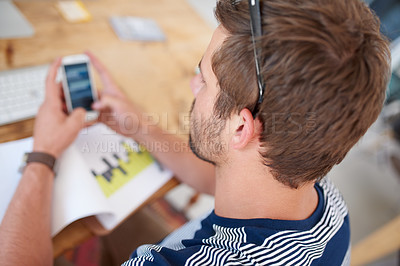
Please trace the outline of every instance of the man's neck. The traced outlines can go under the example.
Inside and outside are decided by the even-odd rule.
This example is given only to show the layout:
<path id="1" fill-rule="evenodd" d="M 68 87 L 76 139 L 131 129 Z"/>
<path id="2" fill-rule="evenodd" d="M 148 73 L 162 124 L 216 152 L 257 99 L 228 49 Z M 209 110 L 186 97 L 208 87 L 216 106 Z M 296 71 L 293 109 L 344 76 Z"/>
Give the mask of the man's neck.
<path id="1" fill-rule="evenodd" d="M 318 195 L 313 184 L 309 183 L 297 189 L 293 189 L 278 182 L 273 177 L 259 162 L 253 163 L 251 161 L 247 164 L 242 161 L 242 165 L 231 163 L 222 167 L 216 167 L 215 211 L 217 215 L 224 217 L 241 219 L 262 218 L 285 220 L 304 220 L 311 216 L 318 204 Z"/>

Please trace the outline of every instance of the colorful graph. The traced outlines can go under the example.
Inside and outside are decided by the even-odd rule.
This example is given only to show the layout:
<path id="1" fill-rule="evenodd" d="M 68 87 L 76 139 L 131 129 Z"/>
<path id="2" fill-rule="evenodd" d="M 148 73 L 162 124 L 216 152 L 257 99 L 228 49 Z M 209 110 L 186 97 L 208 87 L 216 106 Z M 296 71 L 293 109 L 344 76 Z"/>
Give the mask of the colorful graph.
<path id="1" fill-rule="evenodd" d="M 121 145 L 125 151 L 125 160 L 119 155 L 116 153 L 112 154 L 112 158 L 101 157 L 102 163 L 106 166 L 106 170 L 101 172 L 96 172 L 93 168 L 91 171 L 95 177 L 105 196 L 109 197 L 115 192 L 136 176 L 146 168 L 154 162 L 154 160 L 148 151 L 140 147 L 138 149 L 134 149 L 126 142 L 121 142 Z"/>

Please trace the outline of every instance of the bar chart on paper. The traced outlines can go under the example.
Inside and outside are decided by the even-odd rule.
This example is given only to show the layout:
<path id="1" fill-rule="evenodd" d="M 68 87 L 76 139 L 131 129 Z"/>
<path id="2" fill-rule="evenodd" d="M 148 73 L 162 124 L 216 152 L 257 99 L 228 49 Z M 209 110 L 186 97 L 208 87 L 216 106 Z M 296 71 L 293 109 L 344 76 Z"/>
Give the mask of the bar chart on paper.
<path id="1" fill-rule="evenodd" d="M 107 168 L 104 170 L 91 169 L 92 174 L 96 179 L 104 194 L 107 198 L 128 182 L 147 167 L 155 161 L 148 152 L 140 147 L 133 148 L 128 142 L 121 141 L 119 149 L 124 151 L 122 155 L 115 153 L 109 156 L 110 158 L 102 157 L 101 160 Z"/>
<path id="2" fill-rule="evenodd" d="M 57 184 L 54 191 L 56 198 L 54 202 L 53 233 L 57 233 L 66 225 L 83 217 L 94 215 L 105 229 L 110 230 L 122 222 L 125 218 L 142 204 L 171 178 L 172 174 L 169 170 L 164 168 L 153 159 L 149 152 L 140 146 L 133 140 L 117 133 L 103 124 L 99 123 L 82 130 L 75 141 L 62 156 L 57 174 Z"/>
<path id="3" fill-rule="evenodd" d="M 54 195 L 52 203 L 52 227 L 51 232 L 53 236 L 57 234 L 67 225 L 81 218 L 94 215 L 106 230 L 112 230 L 138 208 L 172 178 L 172 172 L 162 166 L 151 156 L 149 152 L 142 148 L 133 140 L 118 134 L 102 124 L 97 124 L 81 131 L 76 140 L 63 154 L 59 159 L 56 169 L 56 178 L 54 184 Z M 32 150 L 32 138 L 0 144 L 0 161 L 8 162 L 0 165 L 0 169 L 3 174 L 0 178 L 0 223 L 22 175 L 18 172 L 19 162 L 25 152 Z"/>
<path id="4" fill-rule="evenodd" d="M 135 178 L 138 174 L 142 172 L 148 167 L 155 162 L 149 152 L 132 140 L 119 135 L 105 127 L 101 127 L 101 134 L 83 134 L 77 139 L 76 144 L 80 149 L 83 159 L 90 170 L 92 175 L 96 180 L 102 191 L 105 197 L 109 197 Z"/>

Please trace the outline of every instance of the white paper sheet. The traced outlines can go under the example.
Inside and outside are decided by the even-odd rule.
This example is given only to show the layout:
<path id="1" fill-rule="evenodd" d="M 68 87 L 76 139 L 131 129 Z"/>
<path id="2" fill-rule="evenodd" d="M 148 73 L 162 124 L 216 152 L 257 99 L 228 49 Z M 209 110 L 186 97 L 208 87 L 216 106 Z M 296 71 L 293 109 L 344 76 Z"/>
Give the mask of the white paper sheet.
<path id="1" fill-rule="evenodd" d="M 87 177 L 88 173 L 84 164 L 75 148 L 70 147 L 63 155 L 59 167 L 58 172 L 63 174 L 57 174 L 54 184 L 52 216 L 52 235 L 54 236 L 70 223 L 78 219 L 92 215 L 110 212 L 109 206 L 104 200 L 104 198 L 96 187 L 91 176 Z M 21 175 L 18 171 L 21 164 L 24 153 L 32 151 L 33 139 L 29 138 L 0 144 L 0 224 L 10 202 L 20 181 Z"/>
<path id="2" fill-rule="evenodd" d="M 32 149 L 33 141 L 32 137 L 20 140 L 0 144 L 0 210 L 0 224 L 2 220 L 9 204 L 11 200 L 20 181 L 21 175 L 18 170 L 22 162 L 22 159 L 25 152 L 30 152 Z"/>
<path id="3" fill-rule="evenodd" d="M 164 185 L 172 176 L 172 173 L 168 170 L 160 168 L 157 163 L 154 162 L 110 196 L 106 197 L 100 193 L 105 201 L 110 210 L 112 210 L 112 215 L 104 213 L 99 213 L 97 217 L 104 227 L 109 230 L 113 228 L 123 221 L 129 214 L 137 208 L 148 198 Z M 108 160 L 110 164 L 117 164 L 115 158 L 112 158 L 114 154 L 123 159 L 126 159 L 124 154 L 125 150 L 121 147 L 120 143 L 123 142 L 134 148 L 137 144 L 131 139 L 121 136 L 102 124 L 98 124 L 89 128 L 82 134 L 78 138 L 75 142 L 75 146 L 79 151 L 86 163 L 87 169 L 96 169 L 96 172 L 104 171 L 106 165 L 101 161 L 102 157 Z"/>
<path id="4" fill-rule="evenodd" d="M 169 170 L 162 170 L 157 163 L 151 161 L 151 158 L 147 161 L 148 165 L 139 173 L 133 176 L 127 176 L 127 181 L 108 196 L 102 189 L 95 174 L 104 173 L 110 166 L 113 170 L 121 161 L 128 161 L 128 154 L 122 143 L 134 147 L 136 142 L 117 134 L 102 124 L 97 124 L 81 132 L 74 144 L 69 147 L 58 161 L 57 173 L 54 184 L 52 211 L 52 235 L 54 236 L 69 224 L 78 219 L 93 215 L 96 215 L 105 228 L 110 230 L 120 223 L 149 197 L 165 184 L 173 176 Z M 32 137 L 26 139 L 0 144 L 0 223 L 22 176 L 17 172 L 24 153 L 32 150 Z"/>
<path id="5" fill-rule="evenodd" d="M 112 212 L 105 199 L 99 190 L 92 175 L 88 172 L 87 167 L 82 159 L 81 155 L 75 147 L 71 145 L 64 153 L 60 160 L 58 172 L 56 178 L 54 187 L 52 211 L 52 235 L 55 235 L 59 232 L 66 226 L 76 220 L 85 217 L 102 213 L 105 214 Z"/>

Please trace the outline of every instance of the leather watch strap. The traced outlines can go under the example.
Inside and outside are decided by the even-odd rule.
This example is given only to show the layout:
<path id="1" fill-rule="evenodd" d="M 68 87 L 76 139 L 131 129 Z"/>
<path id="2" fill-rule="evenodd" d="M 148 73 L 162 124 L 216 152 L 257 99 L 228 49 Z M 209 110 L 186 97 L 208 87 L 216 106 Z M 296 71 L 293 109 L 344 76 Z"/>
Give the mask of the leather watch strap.
<path id="1" fill-rule="evenodd" d="M 47 153 L 41 152 L 32 152 L 26 154 L 27 158 L 26 159 L 26 164 L 33 162 L 41 163 L 46 165 L 47 166 L 53 171 L 54 171 L 54 167 L 56 160 L 57 159 L 53 156 Z"/>

